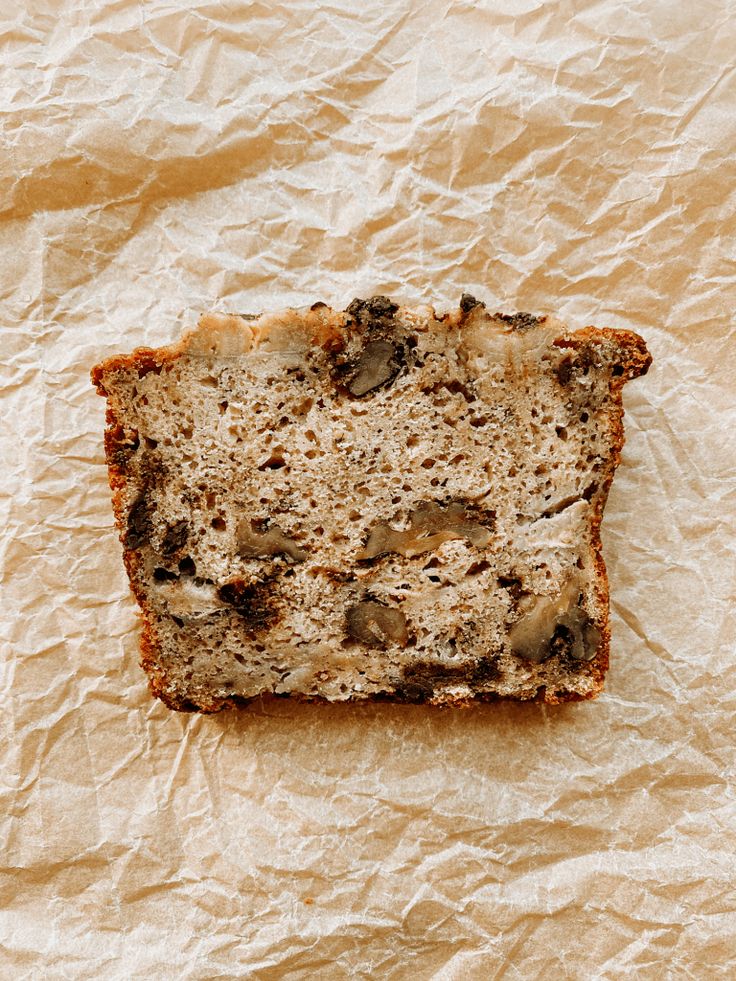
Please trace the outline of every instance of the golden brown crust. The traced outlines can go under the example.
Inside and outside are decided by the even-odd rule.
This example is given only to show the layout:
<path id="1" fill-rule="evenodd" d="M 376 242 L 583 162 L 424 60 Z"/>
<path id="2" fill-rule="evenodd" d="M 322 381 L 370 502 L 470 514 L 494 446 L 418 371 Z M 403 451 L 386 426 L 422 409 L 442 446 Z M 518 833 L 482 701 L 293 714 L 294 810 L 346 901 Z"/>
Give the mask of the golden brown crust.
<path id="1" fill-rule="evenodd" d="M 596 592 L 606 619 L 599 623 L 601 642 L 590 669 L 596 688 L 585 695 L 570 691 L 552 691 L 542 685 L 530 701 L 553 705 L 596 698 L 602 689 L 609 663 L 610 627 L 608 618 L 609 588 L 600 535 L 600 528 L 609 491 L 624 443 L 622 393 L 625 382 L 646 373 L 652 360 L 643 339 L 633 332 L 589 326 L 558 338 L 552 343 L 562 348 L 578 349 L 587 344 L 613 342 L 621 349 L 620 371 L 614 370 L 610 384 L 611 395 L 618 412 L 614 418 L 612 451 L 591 519 L 591 549 L 597 576 Z M 114 516 L 123 548 L 123 558 L 131 587 L 142 614 L 141 665 L 146 672 L 152 693 L 174 711 L 213 713 L 227 708 L 240 707 L 258 698 L 281 698 L 285 695 L 261 695 L 248 698 L 237 696 L 194 703 L 168 689 L 165 676 L 158 663 L 158 644 L 152 610 L 140 585 L 140 557 L 137 551 L 127 547 L 125 539 L 126 515 L 124 497 L 126 473 L 119 456 L 120 441 L 126 434 L 109 401 L 106 416 L 105 450 Z M 253 343 L 253 324 L 238 316 L 204 316 L 195 331 L 185 334 L 179 342 L 156 349 L 141 347 L 130 353 L 111 356 L 91 369 L 91 378 L 99 395 L 107 397 L 106 377 L 120 371 L 136 371 L 141 378 L 152 371 L 159 373 L 164 365 L 191 352 L 194 337 L 197 343 L 210 332 L 216 349 L 223 325 L 231 334 L 241 332 Z M 287 314 L 302 318 L 301 323 L 309 343 L 321 346 L 340 344 L 343 332 L 352 326 L 344 314 L 321 304 L 315 304 L 306 315 L 291 310 L 268 320 L 267 328 Z M 478 701 L 521 700 L 513 696 L 479 693 L 471 697 L 446 698 L 441 707 L 467 707 Z M 469 312 L 463 309 L 440 318 L 447 329 L 461 329 Z M 391 692 L 384 697 L 352 698 L 345 700 L 356 703 L 373 700 L 408 701 Z M 327 698 L 294 693 L 289 696 L 301 701 L 329 702 Z M 434 310 L 428 306 L 422 313 L 434 318 Z"/>
<path id="2" fill-rule="evenodd" d="M 174 360 L 182 353 L 179 349 L 179 344 L 155 349 L 141 347 L 136 349 L 128 355 L 116 355 L 109 358 L 93 367 L 91 371 L 91 379 L 99 394 L 105 397 L 109 394 L 104 385 L 105 376 L 120 371 L 137 370 L 139 377 L 143 377 L 151 371 L 160 371 L 164 363 Z"/>
<path id="3" fill-rule="evenodd" d="M 614 474 L 619 464 L 625 440 L 623 421 L 623 388 L 626 381 L 645 374 L 649 369 L 652 359 L 642 338 L 633 332 L 589 326 L 575 333 L 572 337 L 555 341 L 556 346 L 578 348 L 589 342 L 613 341 L 622 348 L 621 372 L 612 376 L 610 390 L 614 403 L 621 412 L 614 415 L 613 442 L 609 464 L 597 498 L 591 521 L 591 541 L 594 564 L 598 574 L 596 592 L 605 613 L 605 620 L 600 626 L 601 642 L 597 655 L 591 665 L 593 677 L 598 688 L 586 698 L 595 698 L 601 692 L 609 664 L 610 649 L 609 588 L 607 572 L 602 552 L 600 529 L 607 500 Z M 549 692 L 543 700 L 553 704 L 565 701 L 579 700 L 582 696 L 574 696 L 570 693 L 549 696 Z"/>

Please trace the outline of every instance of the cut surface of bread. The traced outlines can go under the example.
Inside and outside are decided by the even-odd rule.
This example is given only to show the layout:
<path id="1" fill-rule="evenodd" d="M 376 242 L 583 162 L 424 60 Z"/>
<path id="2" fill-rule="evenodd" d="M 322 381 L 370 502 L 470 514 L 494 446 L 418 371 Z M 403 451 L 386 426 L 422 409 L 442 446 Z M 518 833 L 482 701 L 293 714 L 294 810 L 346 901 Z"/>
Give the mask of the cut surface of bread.
<path id="1" fill-rule="evenodd" d="M 587 327 L 574 332 L 556 318 L 493 314 L 467 293 L 456 311 L 440 316 L 429 306 L 410 310 L 378 295 L 339 312 L 324 305 L 257 316 L 207 315 L 175 345 L 110 358 L 92 369 L 92 379 L 107 402 L 106 453 L 115 514 L 130 582 L 143 614 L 142 659 L 153 692 L 173 709 L 211 712 L 267 694 L 334 701 L 373 699 L 454 704 L 502 698 L 555 702 L 595 698 L 602 688 L 609 657 L 608 587 L 599 534 L 603 509 L 623 443 L 621 390 L 626 381 L 646 372 L 651 360 L 643 340 L 632 332 Z"/>

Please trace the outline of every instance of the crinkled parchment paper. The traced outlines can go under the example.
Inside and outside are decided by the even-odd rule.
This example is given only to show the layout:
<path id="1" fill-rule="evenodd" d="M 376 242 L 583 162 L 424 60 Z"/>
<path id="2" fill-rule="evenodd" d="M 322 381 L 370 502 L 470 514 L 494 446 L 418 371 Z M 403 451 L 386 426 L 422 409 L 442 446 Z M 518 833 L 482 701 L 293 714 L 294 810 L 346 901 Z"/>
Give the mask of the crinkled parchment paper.
<path id="1" fill-rule="evenodd" d="M 735 371 L 736 20 L 728 0 L 677 3 L 658 0 L 331 3 L 77 2 L 3 3 L 0 18 L 2 375 L 1 628 L 2 661 L 0 977 L 20 979 L 190 978 L 325 979 L 732 978 L 736 975 L 736 806 L 734 793 L 736 440 Z M 627 444 L 603 525 L 612 592 L 613 651 L 606 692 L 598 702 L 557 708 L 503 704 L 456 712 L 385 705 L 356 708 L 270 704 L 206 719 L 174 714 L 150 699 L 138 661 L 138 624 L 114 532 L 102 448 L 104 404 L 88 382 L 89 366 L 111 353 L 170 342 L 206 309 L 252 311 L 324 300 L 338 306 L 378 290 L 414 303 L 454 304 L 466 288 L 504 311 L 558 312 L 571 323 L 632 328 L 644 335 L 656 359 L 651 373 L 626 388 Z"/>

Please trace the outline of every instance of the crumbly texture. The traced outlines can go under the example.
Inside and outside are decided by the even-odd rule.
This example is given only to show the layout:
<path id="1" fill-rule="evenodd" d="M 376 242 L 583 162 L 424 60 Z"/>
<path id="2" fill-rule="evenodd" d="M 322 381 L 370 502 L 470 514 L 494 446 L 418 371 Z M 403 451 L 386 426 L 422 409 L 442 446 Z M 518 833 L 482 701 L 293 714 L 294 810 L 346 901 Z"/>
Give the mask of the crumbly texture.
<path id="1" fill-rule="evenodd" d="M 143 613 L 142 660 L 154 694 L 175 710 L 211 712 L 265 695 L 341 701 L 367 699 L 456 704 L 504 698 L 555 702 L 593 698 L 601 691 L 609 654 L 608 587 L 599 534 L 602 513 L 623 442 L 621 389 L 626 381 L 646 372 L 651 359 L 639 335 L 590 327 L 574 332 L 553 317 L 491 315 L 476 299 L 465 294 L 457 311 L 439 317 L 432 308 L 406 309 L 383 297 L 355 301 L 342 313 L 321 304 L 259 317 L 208 315 L 176 345 L 111 358 L 92 369 L 93 382 L 107 399 L 106 451 L 115 515 L 131 585 Z"/>

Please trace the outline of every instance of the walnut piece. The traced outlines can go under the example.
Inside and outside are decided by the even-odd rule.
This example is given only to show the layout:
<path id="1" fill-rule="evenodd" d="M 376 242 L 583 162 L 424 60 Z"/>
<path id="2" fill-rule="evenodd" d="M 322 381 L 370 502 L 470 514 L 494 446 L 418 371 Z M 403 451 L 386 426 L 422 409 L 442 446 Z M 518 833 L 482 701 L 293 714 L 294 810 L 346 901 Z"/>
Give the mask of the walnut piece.
<path id="1" fill-rule="evenodd" d="M 360 355 L 357 365 L 357 371 L 348 388 L 352 395 L 359 397 L 393 378 L 397 373 L 400 366 L 396 360 L 396 347 L 388 341 L 378 340 L 367 343 Z"/>
<path id="2" fill-rule="evenodd" d="M 238 544 L 238 552 L 241 557 L 248 558 L 262 557 L 283 554 L 287 555 L 295 562 L 304 562 L 308 556 L 307 552 L 300 548 L 294 540 L 285 535 L 279 525 L 271 525 L 265 528 L 259 527 L 259 523 L 243 518 L 238 524 L 236 532 Z"/>
<path id="3" fill-rule="evenodd" d="M 509 630 L 509 639 L 513 654 L 537 665 L 552 656 L 564 652 L 575 661 L 590 661 L 595 655 L 601 640 L 600 632 L 583 609 L 577 605 L 580 592 L 580 584 L 573 577 L 563 588 L 557 597 L 533 595 L 524 596 L 517 601 L 523 616 Z"/>
<path id="4" fill-rule="evenodd" d="M 408 634 L 406 620 L 402 612 L 375 601 L 365 600 L 348 608 L 346 616 L 348 634 L 354 639 L 373 647 L 385 647 L 387 643 L 393 642 L 405 647 L 408 641 Z"/>
<path id="5" fill-rule="evenodd" d="M 388 552 L 395 552 L 409 558 L 434 550 L 447 541 L 463 539 L 478 547 L 486 547 L 492 539 L 491 531 L 487 527 L 469 518 L 463 505 L 458 502 L 450 503 L 445 509 L 432 502 L 423 502 L 409 515 L 409 528 L 404 531 L 394 529 L 386 522 L 380 522 L 372 528 L 365 546 L 358 554 L 358 560 L 371 559 Z"/>

